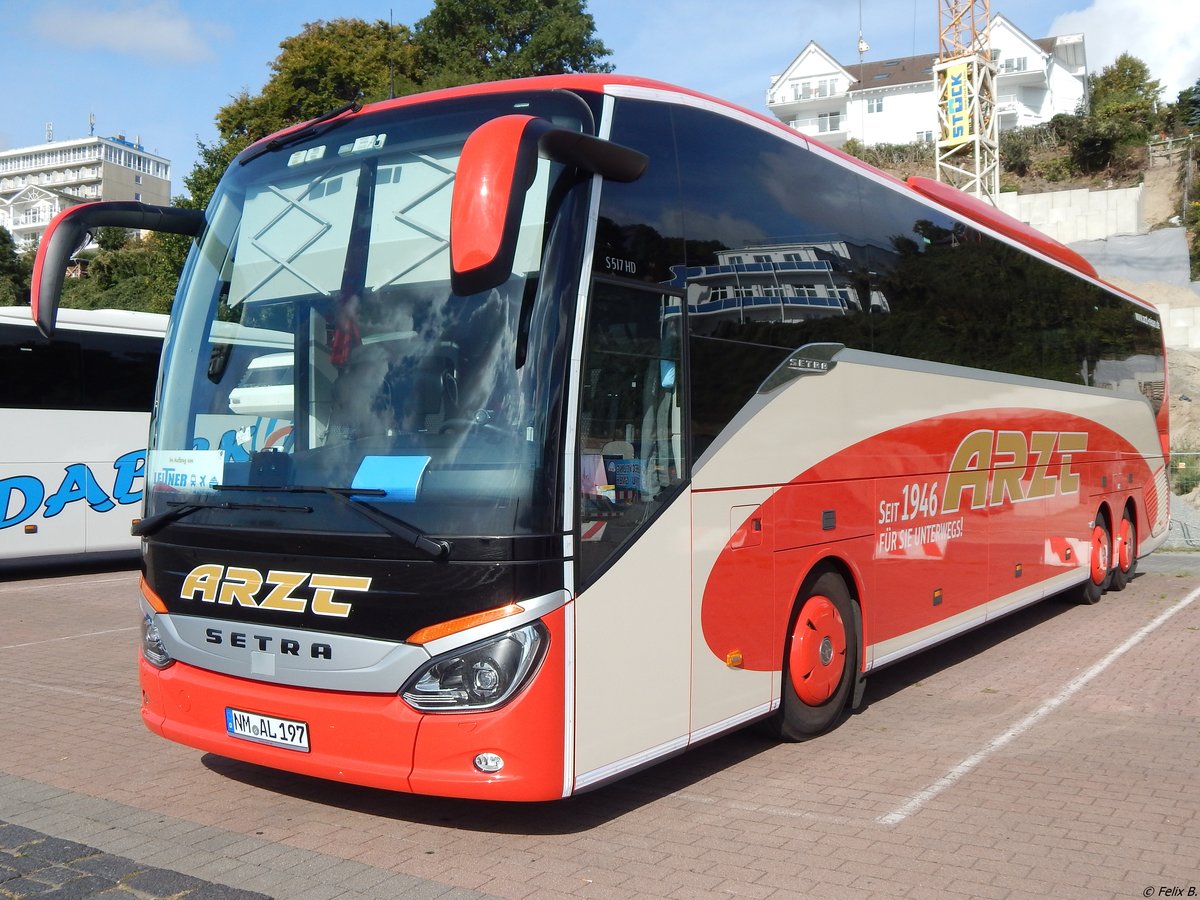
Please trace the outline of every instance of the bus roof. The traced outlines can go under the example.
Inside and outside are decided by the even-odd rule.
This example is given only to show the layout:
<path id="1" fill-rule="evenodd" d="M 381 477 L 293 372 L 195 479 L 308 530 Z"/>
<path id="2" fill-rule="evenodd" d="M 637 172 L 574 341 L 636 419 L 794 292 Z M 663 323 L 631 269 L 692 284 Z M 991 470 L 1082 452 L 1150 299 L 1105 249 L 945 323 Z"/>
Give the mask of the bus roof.
<path id="1" fill-rule="evenodd" d="M 61 308 L 58 314 L 57 326 L 64 329 L 129 334 L 162 337 L 166 331 L 168 316 L 164 314 L 128 310 L 110 309 L 88 310 Z M 0 322 L 36 327 L 30 306 L 0 307 Z"/>
<path id="2" fill-rule="evenodd" d="M 784 132 L 792 139 L 817 147 L 851 165 L 892 183 L 901 190 L 910 191 L 966 220 L 993 230 L 1091 279 L 1098 280 L 1097 272 L 1083 257 L 1065 245 L 1026 224 L 951 186 L 920 177 L 902 181 L 839 149 L 830 147 L 789 127 L 772 116 L 744 108 L 725 100 L 672 84 L 642 77 L 610 73 L 580 73 L 487 82 L 410 95 L 369 105 L 345 113 L 351 117 L 386 109 L 456 98 L 537 90 L 577 90 L 605 94 L 611 88 L 633 88 L 660 94 L 694 98 L 743 116 L 750 116 Z M 264 139 L 244 152 L 250 154 L 261 143 L 306 127 L 309 123 L 301 123 Z"/>

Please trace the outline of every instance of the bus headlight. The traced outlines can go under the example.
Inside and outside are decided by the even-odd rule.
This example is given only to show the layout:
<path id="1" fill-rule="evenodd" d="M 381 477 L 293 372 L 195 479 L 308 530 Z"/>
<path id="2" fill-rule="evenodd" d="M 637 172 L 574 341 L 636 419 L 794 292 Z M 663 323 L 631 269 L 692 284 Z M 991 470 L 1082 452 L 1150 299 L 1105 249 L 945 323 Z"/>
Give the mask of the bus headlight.
<path id="1" fill-rule="evenodd" d="M 142 625 L 142 655 L 150 663 L 161 670 L 175 662 L 162 642 L 155 619 L 153 615 L 144 613 Z"/>
<path id="2" fill-rule="evenodd" d="M 402 690 L 403 699 L 416 709 L 427 712 L 485 710 L 500 706 L 512 697 L 529 678 L 544 654 L 549 635 L 544 625 L 535 622 L 434 658 L 414 675 Z"/>

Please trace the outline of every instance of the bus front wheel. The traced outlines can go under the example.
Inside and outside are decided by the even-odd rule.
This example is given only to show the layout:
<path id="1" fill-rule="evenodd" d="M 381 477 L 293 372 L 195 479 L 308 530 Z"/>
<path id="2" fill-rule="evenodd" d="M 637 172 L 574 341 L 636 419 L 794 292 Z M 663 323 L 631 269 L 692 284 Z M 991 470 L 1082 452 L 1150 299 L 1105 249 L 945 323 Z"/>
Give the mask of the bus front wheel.
<path id="1" fill-rule="evenodd" d="M 773 730 L 784 740 L 795 741 L 804 740 L 826 731 L 835 723 L 846 706 L 858 669 L 858 638 L 854 624 L 853 600 L 843 579 L 833 571 L 820 575 L 797 603 L 785 645 L 781 706 L 775 717 Z"/>

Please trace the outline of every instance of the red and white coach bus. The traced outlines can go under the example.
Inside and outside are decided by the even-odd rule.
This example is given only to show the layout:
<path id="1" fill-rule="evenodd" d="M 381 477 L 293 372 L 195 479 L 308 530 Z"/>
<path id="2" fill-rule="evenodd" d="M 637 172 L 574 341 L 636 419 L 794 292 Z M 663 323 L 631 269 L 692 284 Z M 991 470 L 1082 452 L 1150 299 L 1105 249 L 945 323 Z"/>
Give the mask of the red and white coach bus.
<path id="1" fill-rule="evenodd" d="M 152 731 L 208 752 L 281 769 L 405 792 L 533 801 L 579 793 L 757 719 L 788 740 L 819 734 L 859 701 L 867 673 L 1054 593 L 1073 589 L 1086 602 L 1123 585 L 1167 531 L 1167 412 L 1161 323 L 1153 307 L 1104 284 L 1078 255 L 989 208 L 923 179 L 900 183 L 759 115 L 665 84 L 605 74 L 486 84 L 338 111 L 251 147 L 231 165 L 206 213 L 105 203 L 68 210 L 43 242 L 34 315 L 52 329 L 58 268 L 83 230 L 102 222 L 196 234 L 172 313 L 150 443 L 144 537 L 142 716 Z"/>

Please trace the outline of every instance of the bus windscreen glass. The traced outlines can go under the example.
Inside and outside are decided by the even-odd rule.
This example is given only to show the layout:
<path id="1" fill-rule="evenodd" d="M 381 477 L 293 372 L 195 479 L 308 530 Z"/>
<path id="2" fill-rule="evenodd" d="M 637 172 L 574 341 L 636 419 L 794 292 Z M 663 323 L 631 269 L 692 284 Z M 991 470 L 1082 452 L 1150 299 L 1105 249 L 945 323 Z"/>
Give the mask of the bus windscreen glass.
<path id="1" fill-rule="evenodd" d="M 499 288 L 467 297 L 452 294 L 449 270 L 449 214 L 458 156 L 470 131 L 506 108 L 536 114 L 575 131 L 590 128 L 588 108 L 572 95 L 534 95 L 519 100 L 478 98 L 440 109 L 437 116 L 405 109 L 340 127 L 232 166 L 210 208 L 209 225 L 194 258 L 175 333 L 190 337 L 169 342 L 161 411 L 154 428 L 150 462 L 151 516 L 194 494 L 198 505 L 213 505 L 212 493 L 312 487 L 319 516 L 256 513 L 255 524 L 301 531 L 336 529 L 377 532 L 377 524 L 319 492 L 328 488 L 381 509 L 419 529 L 444 535 L 546 531 L 554 504 L 533 502 L 557 461 L 560 426 L 550 420 L 562 380 L 556 303 L 541 290 L 540 260 L 550 239 L 555 206 L 562 206 L 562 167 L 542 159 L 526 196 L 512 276 Z M 246 523 L 230 510 L 202 510 L 193 522 Z"/>

